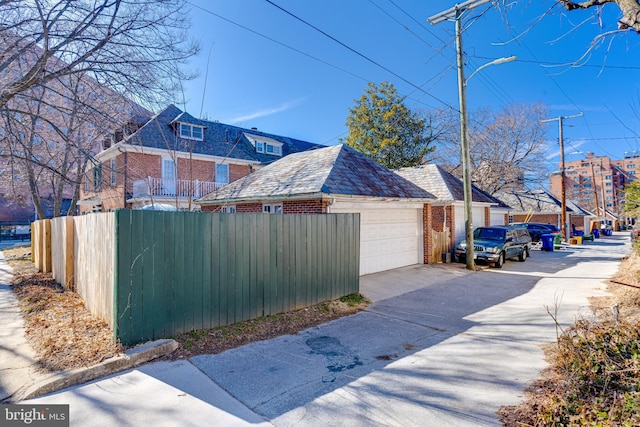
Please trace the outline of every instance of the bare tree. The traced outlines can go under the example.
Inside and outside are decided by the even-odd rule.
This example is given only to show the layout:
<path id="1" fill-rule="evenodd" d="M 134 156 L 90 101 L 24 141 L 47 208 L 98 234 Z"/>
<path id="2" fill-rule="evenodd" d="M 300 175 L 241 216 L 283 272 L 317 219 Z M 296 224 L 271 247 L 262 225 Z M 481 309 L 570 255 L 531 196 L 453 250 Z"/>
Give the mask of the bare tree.
<path id="1" fill-rule="evenodd" d="M 545 129 L 540 121 L 546 117 L 546 109 L 540 104 L 511 104 L 498 113 L 485 109 L 475 112 L 470 122 L 470 148 L 472 172 L 472 179 L 475 185 L 488 193 L 493 194 L 505 189 L 523 187 L 525 178 L 530 182 L 545 182 L 548 171 L 541 159 L 547 149 L 545 142 Z M 459 136 L 455 114 L 449 114 L 450 124 L 449 131 L 442 134 L 438 140 L 438 150 L 431 160 L 449 166 L 449 170 L 457 176 L 461 176 Z"/>
<path id="2" fill-rule="evenodd" d="M 622 15 L 618 22 L 618 28 L 623 30 L 633 28 L 636 32 L 640 32 L 640 2 L 637 0 L 589 0 L 583 1 L 557 0 L 569 11 L 580 9 L 599 8 L 608 3 L 613 3 L 618 7 Z"/>
<path id="3" fill-rule="evenodd" d="M 152 107 L 174 98 L 179 92 L 181 80 L 191 77 L 181 69 L 186 60 L 197 52 L 198 46 L 186 37 L 189 24 L 185 0 L 115 0 L 103 1 L 79 0 L 73 1 L 51 0 L 0 0 L 0 188 L 10 189 L 16 198 L 30 195 L 39 217 L 44 215 L 43 200 L 50 199 L 55 216 L 66 213 L 61 211 L 62 199 L 71 199 L 71 213 L 78 198 L 81 179 L 102 137 L 122 128 L 127 118 L 138 113 L 149 114 L 143 108 L 127 100 L 126 96 Z"/>
<path id="4" fill-rule="evenodd" d="M 117 92 L 131 96 L 144 104 L 151 106 L 178 93 L 180 80 L 188 77 L 180 66 L 198 51 L 198 46 L 187 38 L 186 31 L 189 27 L 186 0 L 57 0 L 0 0 L 0 108 L 17 95 L 37 85 L 42 85 L 59 78 L 76 74 L 88 74 L 101 84 L 108 85 Z M 14 73 L 18 63 L 25 70 L 21 73 Z"/>
<path id="5" fill-rule="evenodd" d="M 47 87 L 37 85 L 15 97 L 3 107 L 0 124 L 3 134 L 0 140 L 0 161 L 11 166 L 12 174 L 6 174 L 0 177 L 0 184 L 8 188 L 8 179 L 16 194 L 20 194 L 25 188 L 14 190 L 18 187 L 27 187 L 38 217 L 45 217 L 44 200 L 50 200 L 54 216 L 73 212 L 78 199 L 80 182 L 97 144 L 105 133 L 120 126 L 122 119 L 132 113 L 125 109 L 132 104 L 120 96 L 103 88 L 94 80 L 79 74 L 74 74 L 50 81 Z M 67 211 L 62 211 L 62 199 L 70 199 L 71 203 Z"/>

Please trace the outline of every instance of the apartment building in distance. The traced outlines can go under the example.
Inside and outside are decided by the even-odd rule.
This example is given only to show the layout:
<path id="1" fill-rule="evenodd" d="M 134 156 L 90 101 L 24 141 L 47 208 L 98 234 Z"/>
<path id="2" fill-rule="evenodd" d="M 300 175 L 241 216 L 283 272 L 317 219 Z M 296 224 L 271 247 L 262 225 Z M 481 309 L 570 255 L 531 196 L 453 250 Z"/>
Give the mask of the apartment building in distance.
<path id="1" fill-rule="evenodd" d="M 592 152 L 588 152 L 585 159 L 570 161 L 565 161 L 565 192 L 566 198 L 599 216 L 615 215 L 619 218 L 624 202 L 624 196 L 623 191 L 630 183 L 636 179 L 636 171 L 640 169 L 640 152 L 636 151 L 625 152 L 624 159 L 614 160 L 607 156 L 597 156 Z M 550 175 L 550 192 L 560 199 L 562 190 L 561 172 L 558 170 Z"/>

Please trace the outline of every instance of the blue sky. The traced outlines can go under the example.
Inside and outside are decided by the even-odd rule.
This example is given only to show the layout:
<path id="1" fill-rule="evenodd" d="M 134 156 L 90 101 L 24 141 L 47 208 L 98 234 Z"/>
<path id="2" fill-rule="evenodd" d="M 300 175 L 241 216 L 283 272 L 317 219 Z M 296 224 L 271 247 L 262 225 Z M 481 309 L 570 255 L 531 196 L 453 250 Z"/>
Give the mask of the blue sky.
<path id="1" fill-rule="evenodd" d="M 355 100 L 363 94 L 368 82 L 390 81 L 406 99 L 406 105 L 415 110 L 458 107 L 457 77 L 455 65 L 454 24 L 446 21 L 432 26 L 426 18 L 453 6 L 456 2 L 445 0 L 331 0 L 316 1 L 282 0 L 264 0 L 191 0 L 192 36 L 201 42 L 202 52 L 190 65 L 200 73 L 198 78 L 185 84 L 185 103 L 179 105 L 193 115 L 327 145 L 337 144 L 346 134 L 345 120 Z M 632 150 L 640 150 L 640 81 L 636 76 L 640 70 L 640 34 L 615 32 L 618 12 L 613 4 L 603 8 L 600 28 L 591 11 L 566 12 L 552 0 L 521 0 L 506 11 L 499 7 L 482 6 L 465 15 L 464 49 L 467 56 L 466 75 L 495 58 L 517 55 L 518 61 L 484 68 L 468 82 L 467 97 L 469 110 L 488 107 L 498 110 L 509 103 L 540 102 L 547 106 L 550 118 L 584 113 L 583 117 L 565 121 L 564 129 L 566 161 L 585 157 L 588 151 L 617 158 Z M 557 122 L 548 124 L 549 151 L 546 162 L 556 165 L 559 159 Z M 296 16 L 317 28 L 313 28 L 290 15 Z M 602 33 L 615 33 L 598 39 Z M 570 66 L 578 60 L 582 66 Z"/>

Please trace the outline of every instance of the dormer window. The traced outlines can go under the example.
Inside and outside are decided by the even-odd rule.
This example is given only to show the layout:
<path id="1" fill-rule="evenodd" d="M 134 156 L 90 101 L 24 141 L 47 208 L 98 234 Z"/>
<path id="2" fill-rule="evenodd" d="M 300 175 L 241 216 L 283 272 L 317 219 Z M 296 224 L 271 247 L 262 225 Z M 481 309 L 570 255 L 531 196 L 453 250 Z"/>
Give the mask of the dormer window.
<path id="1" fill-rule="evenodd" d="M 257 153 L 261 153 L 276 156 L 282 156 L 282 149 L 283 143 L 275 140 L 271 138 L 260 136 L 248 134 L 245 133 L 245 135 L 249 140 L 254 147 Z"/>
<path id="2" fill-rule="evenodd" d="M 202 126 L 198 126 L 184 123 L 179 123 L 179 127 L 180 137 L 187 139 L 190 139 L 202 141 L 203 139 L 204 128 Z"/>

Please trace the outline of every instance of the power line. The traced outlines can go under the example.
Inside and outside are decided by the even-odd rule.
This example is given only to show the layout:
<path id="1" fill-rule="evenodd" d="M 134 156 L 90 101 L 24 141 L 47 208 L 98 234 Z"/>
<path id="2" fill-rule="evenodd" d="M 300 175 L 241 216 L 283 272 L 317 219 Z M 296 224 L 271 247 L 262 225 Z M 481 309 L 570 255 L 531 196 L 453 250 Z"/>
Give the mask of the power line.
<path id="1" fill-rule="evenodd" d="M 286 48 L 296 52 L 321 63 L 366 82 L 369 82 L 370 80 L 323 60 L 291 46 L 277 40 L 234 21 L 224 17 L 200 6 L 190 2 L 188 4 L 222 20 L 238 27 Z"/>
<path id="2" fill-rule="evenodd" d="M 384 70 L 428 96 L 448 107 L 456 111 L 457 109 L 443 100 L 427 92 L 418 86 L 392 70 L 342 42 L 319 28 L 310 23 L 269 0 L 264 0 L 268 3 L 295 19 L 301 22 L 325 36 L 357 55 L 369 62 Z"/>

